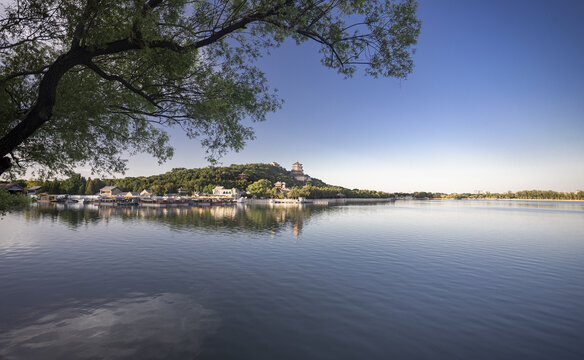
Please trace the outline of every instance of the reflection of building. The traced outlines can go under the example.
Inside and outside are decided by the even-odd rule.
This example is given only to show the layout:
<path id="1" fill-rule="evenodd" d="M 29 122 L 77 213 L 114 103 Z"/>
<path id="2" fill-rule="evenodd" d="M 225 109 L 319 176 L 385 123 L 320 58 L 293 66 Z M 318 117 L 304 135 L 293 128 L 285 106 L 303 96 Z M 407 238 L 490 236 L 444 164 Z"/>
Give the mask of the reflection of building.
<path id="1" fill-rule="evenodd" d="M 292 224 L 292 231 L 294 235 L 294 236 L 298 237 L 301 234 L 303 226 L 302 222 L 296 222 Z"/>
<path id="2" fill-rule="evenodd" d="M 293 164 L 292 169 L 290 172 L 292 177 L 299 181 L 307 181 L 312 180 L 310 176 L 304 174 L 302 164 L 297 161 L 297 162 Z"/>
<path id="3" fill-rule="evenodd" d="M 292 227 L 292 233 L 297 237 L 301 235 L 303 227 L 303 224 L 304 220 L 302 216 L 296 216 L 292 218 L 291 217 Z"/>
<path id="4" fill-rule="evenodd" d="M 220 219 L 234 219 L 236 216 L 238 210 L 237 207 L 233 206 L 215 206 L 208 209 L 209 213 L 213 216 L 213 218 L 217 220 Z"/>

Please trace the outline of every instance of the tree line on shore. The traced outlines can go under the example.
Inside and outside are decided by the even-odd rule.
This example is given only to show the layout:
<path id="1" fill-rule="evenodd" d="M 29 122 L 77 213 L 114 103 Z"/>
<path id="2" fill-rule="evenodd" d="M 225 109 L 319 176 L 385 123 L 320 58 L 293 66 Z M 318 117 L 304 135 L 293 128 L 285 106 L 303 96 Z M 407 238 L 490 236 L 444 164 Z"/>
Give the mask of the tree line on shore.
<path id="1" fill-rule="evenodd" d="M 498 199 L 538 200 L 584 200 L 584 193 L 581 189 L 575 192 L 560 192 L 549 190 L 523 190 L 515 192 L 510 191 L 502 193 L 480 192 L 482 193 L 454 193 L 448 194 L 442 193 L 420 192 L 416 192 L 410 195 L 414 198 L 419 199 L 475 199 L 479 200 Z"/>
<path id="2" fill-rule="evenodd" d="M 509 199 L 562 200 L 584 200 L 583 191 L 569 192 L 559 192 L 548 190 L 527 190 L 515 192 L 495 193 L 486 192 L 476 193 L 454 193 L 450 194 L 426 192 L 402 193 L 390 193 L 372 190 L 348 189 L 343 187 L 330 185 L 314 178 L 306 182 L 297 180 L 282 166 L 267 164 L 243 164 L 220 167 L 213 166 L 193 169 L 176 168 L 166 173 L 145 177 L 127 177 L 115 179 L 86 178 L 78 174 L 73 174 L 66 179 L 44 180 L 39 179 L 21 180 L 14 182 L 23 187 L 41 186 L 43 192 L 52 194 L 95 195 L 103 186 L 117 186 L 125 191 L 140 192 L 146 188 L 154 194 L 176 193 L 180 187 L 189 193 L 196 192 L 212 193 L 214 187 L 236 188 L 242 192 L 248 192 L 256 198 L 291 198 L 304 197 L 313 199 L 342 197 L 351 198 L 366 198 L 411 197 L 417 199 Z M 287 191 L 283 191 L 274 185 L 278 182 L 285 182 Z"/>
<path id="3" fill-rule="evenodd" d="M 252 196 L 259 198 L 280 198 L 287 197 L 292 198 L 303 197 L 316 199 L 321 198 L 347 197 L 356 198 L 384 198 L 391 197 L 389 193 L 371 190 L 348 189 L 338 186 L 329 185 L 318 179 L 314 178 L 306 182 L 297 180 L 284 168 L 278 165 L 262 164 L 245 164 L 243 165 L 232 165 L 224 167 L 210 167 L 190 169 L 176 168 L 166 173 L 147 177 L 127 177 L 115 179 L 86 178 L 78 174 L 73 174 L 69 178 L 61 180 L 44 180 L 36 179 L 16 181 L 21 187 L 41 186 L 44 192 L 52 194 L 95 195 L 103 186 L 116 186 L 125 191 L 140 192 L 145 189 L 155 194 L 160 195 L 177 192 L 180 187 L 189 193 L 196 192 L 211 193 L 216 186 L 222 186 L 226 188 L 235 188 L 245 193 L 249 191 Z M 286 184 L 287 192 L 275 186 L 278 182 Z"/>

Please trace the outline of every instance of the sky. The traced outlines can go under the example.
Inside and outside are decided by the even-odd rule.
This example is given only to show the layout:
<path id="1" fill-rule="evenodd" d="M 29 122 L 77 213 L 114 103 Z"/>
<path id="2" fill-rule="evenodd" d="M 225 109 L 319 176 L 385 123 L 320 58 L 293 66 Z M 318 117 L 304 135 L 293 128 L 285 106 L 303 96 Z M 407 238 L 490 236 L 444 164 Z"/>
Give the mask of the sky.
<path id="1" fill-rule="evenodd" d="M 374 189 L 391 192 L 429 191 L 446 193 L 483 191 L 500 192 L 534 189 L 574 191 L 584 188 L 584 23 L 581 19 L 584 9 L 584 0 L 524 0 L 502 1 L 445 0 L 441 1 L 420 0 L 418 12 L 423 27 L 414 56 L 415 68 L 406 80 L 366 77 L 361 70 L 351 79 L 345 79 L 333 70 L 323 67 L 315 44 L 287 42 L 257 64 L 285 101 L 282 109 L 268 115 L 267 121 L 253 124 L 257 137 L 238 153 L 231 153 L 221 159 L 221 164 L 266 163 L 274 161 L 289 169 L 296 160 L 302 162 L 306 173 L 327 183 L 352 188 Z M 194 168 L 208 166 L 204 152 L 197 141 L 188 140 L 180 131 L 171 131 L 176 156 L 161 166 L 149 156 L 139 155 L 131 158 L 126 176 L 144 176 L 162 173 L 177 167 Z"/>

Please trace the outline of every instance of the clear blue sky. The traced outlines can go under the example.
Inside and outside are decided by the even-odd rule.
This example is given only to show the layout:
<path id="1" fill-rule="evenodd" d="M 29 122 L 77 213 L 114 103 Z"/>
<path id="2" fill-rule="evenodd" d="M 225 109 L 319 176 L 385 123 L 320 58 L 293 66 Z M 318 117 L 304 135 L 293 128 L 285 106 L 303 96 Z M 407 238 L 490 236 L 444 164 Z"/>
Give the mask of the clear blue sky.
<path id="1" fill-rule="evenodd" d="M 400 191 L 469 192 L 476 190 L 500 191 L 530 189 L 551 189 L 561 191 L 584 189 L 584 20 L 584 1 L 571 0 L 475 1 L 470 0 L 442 1 L 421 0 L 419 8 L 422 30 L 414 57 L 415 69 L 407 80 L 369 78 L 360 73 L 348 80 L 321 66 L 315 45 L 287 43 L 262 60 L 260 66 L 285 101 L 282 110 L 269 115 L 268 121 L 254 125 L 257 138 L 239 153 L 232 153 L 222 159 L 223 165 L 275 161 L 289 169 L 297 159 L 304 164 L 305 172 L 326 182 L 351 188 L 369 188 L 393 192 Z M 145 155 L 130 159 L 127 175 L 132 176 L 162 173 L 176 167 L 190 168 L 208 166 L 197 141 L 189 141 L 179 132 L 172 132 L 176 150 L 174 158 L 161 166 Z"/>

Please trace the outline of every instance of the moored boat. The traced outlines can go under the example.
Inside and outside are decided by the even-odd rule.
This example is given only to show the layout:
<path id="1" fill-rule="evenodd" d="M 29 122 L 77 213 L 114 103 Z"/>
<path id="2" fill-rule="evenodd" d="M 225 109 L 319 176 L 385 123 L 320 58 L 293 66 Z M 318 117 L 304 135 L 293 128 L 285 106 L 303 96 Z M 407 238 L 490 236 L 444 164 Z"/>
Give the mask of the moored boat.
<path id="1" fill-rule="evenodd" d="M 149 207 L 166 207 L 168 204 L 167 200 L 162 198 L 152 197 L 154 198 L 142 198 L 138 201 L 140 206 Z"/>
<path id="2" fill-rule="evenodd" d="M 60 203 L 65 201 L 65 200 L 62 196 L 56 195 L 43 194 L 39 194 L 39 195 L 36 199 L 37 202 L 44 203 Z"/>

